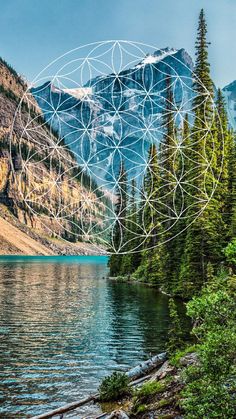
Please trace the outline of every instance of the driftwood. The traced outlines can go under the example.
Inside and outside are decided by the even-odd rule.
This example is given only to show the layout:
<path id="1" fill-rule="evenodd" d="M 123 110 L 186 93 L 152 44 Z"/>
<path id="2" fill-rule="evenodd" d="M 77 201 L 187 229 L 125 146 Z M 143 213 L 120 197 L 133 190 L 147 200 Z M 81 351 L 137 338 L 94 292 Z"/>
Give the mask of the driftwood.
<path id="1" fill-rule="evenodd" d="M 157 371 L 157 372 L 152 376 L 150 381 L 156 381 L 165 378 L 167 374 L 170 374 L 174 369 L 174 367 L 170 365 L 168 361 L 165 361 L 162 365 Z"/>
<path id="2" fill-rule="evenodd" d="M 151 374 L 144 376 L 140 378 L 130 382 L 129 385 L 132 386 L 136 386 L 144 382 L 145 381 L 149 380 L 152 376 Z"/>
<path id="3" fill-rule="evenodd" d="M 43 414 L 36 416 L 32 417 L 32 419 L 47 419 L 53 417 L 53 416 L 62 414 L 68 412 L 86 404 L 90 402 L 98 400 L 99 394 L 93 394 L 95 395 L 91 395 L 86 398 L 79 401 L 70 403 L 59 408 L 55 409 Z"/>
<path id="4" fill-rule="evenodd" d="M 148 374 L 159 365 L 163 364 L 166 359 L 166 353 L 162 353 L 157 355 L 135 367 L 129 370 L 126 374 L 130 380 L 130 386 L 136 385 L 149 378 L 149 375 L 143 376 L 146 374 Z M 99 394 L 95 394 L 87 397 L 87 398 L 74 402 L 65 405 L 59 408 L 52 410 L 40 415 L 32 417 L 31 419 L 47 419 L 52 417 L 56 415 L 62 415 L 67 412 L 74 410 L 79 407 L 89 403 L 90 402 L 96 402 L 99 398 Z M 106 419 L 112 419 L 117 417 L 119 419 L 125 419 L 129 416 L 105 416 L 108 414 L 105 414 L 98 417 Z M 122 411 L 118 411 L 121 412 L 122 415 Z M 115 413 L 118 414 L 118 412 Z"/>
<path id="5" fill-rule="evenodd" d="M 158 355 L 157 355 L 135 367 L 128 371 L 126 374 L 130 379 L 134 380 L 144 375 L 149 373 L 158 366 L 163 364 L 167 357 L 166 353 L 165 352 Z"/>

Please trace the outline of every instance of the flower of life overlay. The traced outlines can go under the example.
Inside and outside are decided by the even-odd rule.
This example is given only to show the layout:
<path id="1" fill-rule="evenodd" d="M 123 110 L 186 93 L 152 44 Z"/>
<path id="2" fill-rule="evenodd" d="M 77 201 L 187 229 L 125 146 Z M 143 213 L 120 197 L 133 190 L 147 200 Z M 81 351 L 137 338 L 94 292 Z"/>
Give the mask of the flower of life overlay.
<path id="1" fill-rule="evenodd" d="M 188 226 L 196 220 L 211 200 L 220 178 L 221 168 L 215 174 L 214 157 L 215 145 L 212 124 L 217 123 L 221 126 L 212 95 L 201 83 L 188 66 L 177 58 L 174 50 L 168 49 L 163 50 L 138 42 L 116 41 L 97 42 L 73 49 L 52 62 L 38 74 L 23 96 L 17 109 L 13 124 L 12 133 L 17 120 L 22 124 L 22 136 L 26 135 L 35 145 L 35 153 L 43 148 L 35 139 L 35 130 L 41 130 L 47 120 L 49 141 L 52 145 L 48 150 L 48 158 L 52 148 L 57 152 L 58 164 L 56 178 L 53 166 L 50 171 L 53 175 L 53 182 L 60 196 L 65 159 L 70 155 L 73 159 L 74 176 L 79 177 L 81 185 L 91 192 L 89 196 L 73 204 L 73 226 L 78 228 L 69 228 L 70 235 L 79 234 L 85 241 L 100 243 L 112 253 L 140 252 L 144 244 L 150 242 L 149 248 L 159 246 L 164 241 L 171 240 L 186 229 L 186 222 L 188 218 Z M 212 102 L 213 116 L 211 122 L 207 117 L 201 122 L 197 140 L 190 142 L 196 111 L 193 107 L 193 97 L 197 96 L 197 84 L 205 91 L 205 103 Z M 198 141 L 210 143 L 211 152 L 202 154 L 203 170 L 202 176 L 212 175 L 213 180 L 210 189 L 204 187 L 200 194 L 195 193 L 197 189 L 196 173 L 193 169 L 199 166 L 199 156 L 194 147 Z M 158 149 L 158 161 L 160 168 L 170 157 L 172 164 L 169 172 L 165 173 L 161 184 L 157 192 L 151 163 L 148 159 L 148 151 L 154 143 Z M 36 214 L 42 198 L 38 192 L 23 189 L 19 191 L 22 200 L 31 214 Z M 44 113 L 44 118 L 38 119 L 29 113 L 27 123 L 21 116 L 25 102 L 30 109 L 36 98 Z M 50 207 L 50 217 L 62 224 L 64 211 Z M 24 155 L 21 176 L 32 170 L 32 158 Z M 164 141 L 167 127 L 165 123 L 167 114 L 172 123 L 173 131 L 171 141 Z M 117 200 L 119 195 L 125 200 L 126 207 L 119 211 Z M 149 175 L 148 195 L 143 186 L 144 178 L 147 171 Z M 147 211 L 152 214 L 153 220 L 149 227 L 145 221 Z M 183 126 L 186 119 L 190 128 L 184 137 Z M 113 238 L 120 228 L 120 238 L 118 244 Z M 120 177 L 121 164 L 126 172 L 126 176 Z M 93 200 L 90 214 L 88 199 Z M 37 87 L 32 98 L 32 86 Z M 46 211 L 40 218 L 49 216 Z M 191 200 L 191 212 L 187 205 Z M 51 140 L 56 130 L 58 135 Z M 96 219 L 93 215 L 96 204 Z M 171 99 L 167 95 L 171 88 Z M 222 134 L 222 149 L 224 146 L 224 139 Z M 50 196 L 50 186 L 46 194 Z M 102 207 L 98 205 L 99 201 L 103 203 Z M 154 225 L 157 218 L 159 225 Z M 181 66 L 181 74 L 177 71 Z"/>

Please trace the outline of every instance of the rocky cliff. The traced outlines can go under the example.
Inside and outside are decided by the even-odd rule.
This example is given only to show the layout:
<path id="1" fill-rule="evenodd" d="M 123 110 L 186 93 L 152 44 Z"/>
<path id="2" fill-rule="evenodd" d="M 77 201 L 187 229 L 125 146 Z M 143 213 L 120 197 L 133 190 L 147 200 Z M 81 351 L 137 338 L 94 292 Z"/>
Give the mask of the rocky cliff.
<path id="1" fill-rule="evenodd" d="M 223 88 L 223 93 L 224 95 L 228 113 L 229 121 L 233 129 L 236 130 L 236 80 L 231 83 Z"/>
<path id="2" fill-rule="evenodd" d="M 57 237 L 71 241 L 84 240 L 90 240 L 94 233 L 104 228 L 103 218 L 106 208 L 106 200 L 102 199 L 96 191 L 96 186 L 86 173 L 81 173 L 73 156 L 62 141 L 44 121 L 44 118 L 36 102 L 30 93 L 25 94 L 27 86 L 24 80 L 4 61 L 0 59 L 0 203 L 6 206 L 17 220 L 37 233 L 41 236 Z"/>

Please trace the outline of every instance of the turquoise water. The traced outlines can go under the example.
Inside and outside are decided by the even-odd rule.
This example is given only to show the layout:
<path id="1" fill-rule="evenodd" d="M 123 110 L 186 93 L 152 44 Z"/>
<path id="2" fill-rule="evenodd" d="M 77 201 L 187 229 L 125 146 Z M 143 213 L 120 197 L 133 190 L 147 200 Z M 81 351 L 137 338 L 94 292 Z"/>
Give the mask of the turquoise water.
<path id="1" fill-rule="evenodd" d="M 0 256 L 0 263 L 21 263 L 19 262 L 27 263 L 31 263 L 40 262 L 40 264 L 50 263 L 75 264 L 107 264 L 109 258 L 106 256 L 22 256 L 8 255 L 6 256 Z"/>
<path id="2" fill-rule="evenodd" d="M 168 326 L 168 304 L 167 297 L 160 294 L 155 290 L 138 285 L 119 283 L 107 280 L 107 258 L 102 256 L 58 257 L 9 257 L 0 257 L 0 417 L 5 419 L 10 418 L 26 418 L 76 400 L 96 390 L 101 378 L 115 370 L 125 370 L 156 353 L 160 352 L 164 349 Z M 98 406 L 89 406 L 79 413 L 85 416 L 100 410 Z M 82 417 L 72 412 L 68 417 Z"/>

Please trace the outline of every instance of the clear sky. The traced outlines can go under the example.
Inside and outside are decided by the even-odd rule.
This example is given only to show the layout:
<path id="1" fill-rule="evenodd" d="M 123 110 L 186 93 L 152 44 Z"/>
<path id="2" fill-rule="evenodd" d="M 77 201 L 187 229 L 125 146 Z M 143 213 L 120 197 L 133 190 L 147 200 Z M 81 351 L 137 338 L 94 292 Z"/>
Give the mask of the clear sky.
<path id="1" fill-rule="evenodd" d="M 202 6 L 205 10 L 208 24 L 208 37 L 211 43 L 209 52 L 213 78 L 217 86 L 223 86 L 236 79 L 236 0 L 0 0 L 0 55 L 10 63 L 19 72 L 31 80 L 51 61 L 67 51 L 87 43 L 111 39 L 122 39 L 142 42 L 162 48 L 168 46 L 178 48 L 184 47 L 194 58 L 194 45 L 198 15 Z"/>

